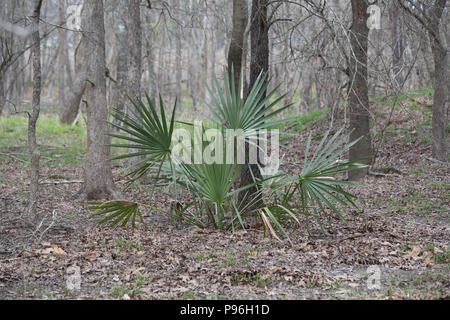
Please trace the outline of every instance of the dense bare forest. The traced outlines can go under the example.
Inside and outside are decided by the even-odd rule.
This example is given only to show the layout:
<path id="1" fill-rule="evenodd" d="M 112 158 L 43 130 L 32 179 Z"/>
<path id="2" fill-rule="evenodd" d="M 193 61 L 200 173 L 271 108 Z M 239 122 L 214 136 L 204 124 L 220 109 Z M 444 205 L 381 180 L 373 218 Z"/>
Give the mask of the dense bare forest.
<path id="1" fill-rule="evenodd" d="M 0 299 L 279 299 L 449 299 L 450 293 L 450 180 L 448 146 L 450 99 L 450 3 L 445 0 L 106 0 L 2 0 L 0 6 Z"/>

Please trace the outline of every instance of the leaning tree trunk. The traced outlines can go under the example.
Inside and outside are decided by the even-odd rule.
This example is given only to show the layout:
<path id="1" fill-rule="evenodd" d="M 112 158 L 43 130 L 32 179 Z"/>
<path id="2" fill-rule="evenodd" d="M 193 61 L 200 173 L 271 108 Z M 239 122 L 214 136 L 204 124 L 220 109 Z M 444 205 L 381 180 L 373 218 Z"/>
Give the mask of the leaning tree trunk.
<path id="1" fill-rule="evenodd" d="M 249 91 L 253 86 L 261 73 L 267 73 L 269 69 L 269 40 L 268 38 L 269 24 L 267 20 L 267 6 L 270 0 L 253 0 L 252 4 L 251 23 L 251 49 L 250 72 L 250 76 Z M 254 186 L 239 193 L 238 198 L 239 206 L 242 208 L 247 202 L 252 201 L 252 205 L 248 207 L 248 211 L 254 209 L 263 205 L 263 201 L 260 193 L 258 192 L 259 188 L 258 186 Z M 262 179 L 262 177 L 257 164 L 245 164 L 240 175 L 240 187 L 253 183 L 255 177 L 256 180 Z M 246 160 L 248 160 L 249 151 L 248 144 L 246 144 Z M 261 98 L 261 99 L 265 99 L 265 92 Z M 245 93 L 246 98 L 249 92 Z"/>
<path id="2" fill-rule="evenodd" d="M 75 79 L 67 97 L 64 104 L 64 108 L 61 110 L 60 117 L 60 122 L 68 124 L 73 124 L 77 118 L 78 112 L 79 114 L 80 103 L 86 88 L 87 59 L 92 55 L 86 50 L 85 42 L 86 42 L 88 37 L 85 35 L 81 35 L 81 39 L 75 49 L 75 66 L 76 72 Z"/>
<path id="3" fill-rule="evenodd" d="M 36 222 L 38 221 L 37 206 L 39 198 L 39 166 L 40 154 L 36 139 L 36 125 L 40 111 L 41 78 L 41 61 L 40 38 L 39 30 L 40 12 L 43 0 L 35 0 L 35 4 L 32 19 L 33 31 L 32 36 L 33 46 L 32 50 L 33 58 L 33 82 L 32 105 L 32 109 L 28 122 L 28 140 L 29 150 L 31 157 L 30 182 L 30 198 L 28 210 L 31 218 Z"/>
<path id="4" fill-rule="evenodd" d="M 106 81 L 105 31 L 104 26 L 104 18 L 103 1 L 85 1 L 83 9 L 82 20 L 83 39 L 82 43 L 90 54 L 86 56 L 86 63 L 89 67 L 87 74 L 86 86 L 87 122 L 87 147 L 85 169 L 85 191 L 87 200 L 109 198 L 114 195 L 112 173 L 109 161 L 110 155 L 110 150 L 108 146 L 110 140 L 106 134 L 108 130 L 107 124 Z"/>
<path id="5" fill-rule="evenodd" d="M 442 161 L 447 162 L 447 142 L 445 128 L 446 118 L 445 111 L 447 96 L 448 96 L 447 89 L 448 81 L 447 77 L 448 73 L 447 71 L 448 63 L 447 65 L 448 53 L 442 42 L 439 38 L 439 25 L 447 0 L 437 0 L 431 11 L 430 26 L 429 30 L 432 30 L 435 34 L 430 34 L 431 46 L 434 62 L 434 90 L 432 112 L 432 154 L 435 159 Z"/>
<path id="6" fill-rule="evenodd" d="M 370 132 L 368 91 L 367 80 L 367 60 L 368 38 L 369 30 L 367 26 L 367 21 L 368 17 L 367 10 L 368 7 L 367 0 L 351 0 L 352 10 L 352 26 L 350 30 L 350 40 L 352 52 L 352 56 L 349 61 L 350 81 L 352 83 L 349 94 L 349 110 L 348 114 L 350 127 L 352 131 L 350 135 L 350 142 L 360 137 L 364 137 L 359 142 L 350 148 L 349 153 L 349 161 L 360 159 L 362 163 L 370 164 L 372 152 Z M 367 168 L 364 168 L 348 172 L 349 180 L 360 180 L 367 174 Z"/>

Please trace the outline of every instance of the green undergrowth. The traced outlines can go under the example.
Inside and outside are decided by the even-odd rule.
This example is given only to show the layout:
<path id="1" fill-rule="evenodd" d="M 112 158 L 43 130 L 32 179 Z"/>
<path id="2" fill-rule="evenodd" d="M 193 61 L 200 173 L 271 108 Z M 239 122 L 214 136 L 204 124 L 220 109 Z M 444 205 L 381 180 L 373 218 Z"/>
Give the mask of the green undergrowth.
<path id="1" fill-rule="evenodd" d="M 77 166 L 83 163 L 84 159 L 83 153 L 85 152 L 86 144 L 86 128 L 84 122 L 79 123 L 73 126 L 69 125 L 61 124 L 57 118 L 44 116 L 38 119 L 36 131 L 37 136 L 37 140 L 41 154 L 41 160 L 43 165 L 72 165 Z M 29 161 L 27 136 L 28 128 L 28 119 L 23 116 L 13 116 L 9 117 L 0 117 L 0 152 L 25 161 Z M 0 155 L 3 158 L 9 156 Z"/>

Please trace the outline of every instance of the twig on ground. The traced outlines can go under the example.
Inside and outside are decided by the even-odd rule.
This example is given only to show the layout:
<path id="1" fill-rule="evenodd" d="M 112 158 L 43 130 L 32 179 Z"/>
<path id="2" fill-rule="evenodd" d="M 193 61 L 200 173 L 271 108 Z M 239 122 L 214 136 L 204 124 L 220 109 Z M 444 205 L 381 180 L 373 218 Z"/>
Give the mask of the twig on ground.
<path id="1" fill-rule="evenodd" d="M 82 183 L 85 181 L 81 180 L 57 180 L 53 181 L 44 181 L 40 183 L 40 185 L 49 184 L 67 184 L 78 183 Z"/>
<path id="2" fill-rule="evenodd" d="M 426 157 L 426 159 L 432 162 L 437 163 L 443 165 L 450 166 L 450 163 L 448 162 L 444 162 L 430 157 Z"/>
<path id="3" fill-rule="evenodd" d="M 27 161 L 21 159 L 11 154 L 5 153 L 0 152 L 0 155 L 8 156 L 9 157 L 24 163 L 27 163 Z"/>
<path id="4" fill-rule="evenodd" d="M 374 172 L 376 171 L 369 170 L 368 173 L 368 175 L 376 176 L 391 177 L 400 177 L 400 175 L 398 174 L 389 174 L 378 172 Z"/>

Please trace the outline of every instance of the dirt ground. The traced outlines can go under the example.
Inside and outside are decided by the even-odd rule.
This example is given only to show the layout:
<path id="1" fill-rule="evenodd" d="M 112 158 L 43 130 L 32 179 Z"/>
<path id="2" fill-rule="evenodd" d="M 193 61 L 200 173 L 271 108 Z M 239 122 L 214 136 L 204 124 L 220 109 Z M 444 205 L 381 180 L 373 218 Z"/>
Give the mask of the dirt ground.
<path id="1" fill-rule="evenodd" d="M 406 143 L 401 135 L 380 148 L 377 162 L 380 169 L 365 178 L 364 187 L 352 190 L 358 197 L 358 203 L 364 210 L 347 209 L 345 213 L 346 222 L 335 219 L 333 229 L 324 234 L 313 224 L 308 235 L 306 229 L 291 232 L 292 246 L 288 241 L 280 242 L 268 236 L 256 225 L 234 232 L 198 229 L 172 221 L 166 216 L 153 212 L 145 212 L 147 227 L 125 228 L 97 224 L 98 220 L 91 216 L 83 202 L 76 199 L 82 177 L 82 167 L 68 166 L 43 166 L 41 170 L 42 192 L 39 209 L 47 217 L 38 230 L 28 227 L 23 216 L 28 198 L 28 185 L 27 166 L 11 157 L 0 158 L 0 299 L 450 299 L 450 293 L 450 174 L 448 165 L 431 162 L 431 147 L 419 141 Z M 284 170 L 299 171 L 302 164 L 294 164 L 288 159 L 301 159 L 307 134 L 301 134 L 299 138 L 292 138 L 287 142 L 293 150 L 286 157 Z M 132 200 L 147 201 L 150 185 L 139 184 L 123 194 Z M 158 206 L 166 206 L 171 199 L 162 189 L 155 200 Z M 79 270 L 80 288 L 71 288 L 67 281 Z M 116 185 L 121 189 L 124 182 L 115 166 Z M 73 183 L 59 183 L 63 179 Z"/>

